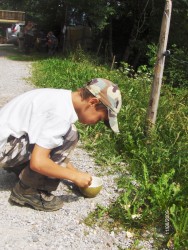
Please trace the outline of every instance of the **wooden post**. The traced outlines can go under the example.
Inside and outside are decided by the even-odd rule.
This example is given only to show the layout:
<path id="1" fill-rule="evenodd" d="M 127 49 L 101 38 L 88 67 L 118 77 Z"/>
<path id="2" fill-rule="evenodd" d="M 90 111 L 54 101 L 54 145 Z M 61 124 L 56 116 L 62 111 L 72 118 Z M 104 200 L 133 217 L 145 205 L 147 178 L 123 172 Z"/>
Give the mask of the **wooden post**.
<path id="1" fill-rule="evenodd" d="M 111 66 L 111 70 L 113 70 L 115 61 L 116 56 L 114 54 Z"/>
<path id="2" fill-rule="evenodd" d="M 96 55 L 98 55 L 99 52 L 103 41 L 103 39 L 100 39 L 100 41 L 97 51 Z"/>
<path id="3" fill-rule="evenodd" d="M 64 55 L 65 51 L 66 49 L 67 51 L 67 36 L 66 38 L 67 34 L 66 35 L 67 31 L 67 17 L 68 5 L 65 1 L 64 4 L 65 8 L 64 12 L 65 10 L 64 17 L 64 22 L 62 28 L 61 26 L 62 30 L 64 26 L 66 26 L 64 34 L 62 34 L 62 39 L 63 37 L 62 44 L 62 52 Z"/>
<path id="4" fill-rule="evenodd" d="M 147 133 L 151 131 L 155 125 L 158 106 L 159 99 L 160 95 L 161 84 L 163 75 L 165 58 L 165 54 L 167 45 L 169 31 L 171 15 L 172 5 L 172 1 L 170 0 L 166 0 L 166 2 L 162 20 L 160 36 L 159 41 L 159 47 L 158 51 L 156 65 L 155 63 L 154 75 L 151 92 L 150 97 L 148 110 L 147 117 Z"/>

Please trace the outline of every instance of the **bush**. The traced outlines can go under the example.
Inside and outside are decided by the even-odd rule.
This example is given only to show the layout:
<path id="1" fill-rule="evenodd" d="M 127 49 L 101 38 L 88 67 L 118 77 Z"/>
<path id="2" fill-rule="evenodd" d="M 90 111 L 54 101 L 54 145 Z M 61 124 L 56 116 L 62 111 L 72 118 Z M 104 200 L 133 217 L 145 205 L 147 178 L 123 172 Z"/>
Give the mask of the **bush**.
<path id="1" fill-rule="evenodd" d="M 164 70 L 164 74 L 163 78 L 165 83 L 173 87 L 178 87 L 184 88 L 188 86 L 188 52 L 187 48 L 183 47 L 179 48 L 175 45 L 173 45 L 168 49 L 170 50 L 170 54 L 166 56 L 165 61 Z M 153 71 L 157 56 L 157 46 L 154 44 L 148 44 L 148 49 L 146 54 L 148 58 L 148 69 L 149 67 L 152 73 Z"/>

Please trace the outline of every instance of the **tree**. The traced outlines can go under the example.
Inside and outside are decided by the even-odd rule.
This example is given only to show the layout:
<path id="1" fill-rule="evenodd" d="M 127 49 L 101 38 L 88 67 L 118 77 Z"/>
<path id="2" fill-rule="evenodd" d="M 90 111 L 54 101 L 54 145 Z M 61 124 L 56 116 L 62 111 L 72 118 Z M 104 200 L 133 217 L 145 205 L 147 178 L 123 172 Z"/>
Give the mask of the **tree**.
<path id="1" fill-rule="evenodd" d="M 66 21 L 68 25 L 73 19 L 76 24 L 90 25 L 95 32 L 96 39 L 97 43 L 94 43 L 98 46 L 100 38 L 104 39 L 102 43 L 107 45 L 111 54 L 116 55 L 117 61 L 124 61 L 131 65 L 136 69 L 139 65 L 148 63 L 148 59 L 146 55 L 148 45 L 153 43 L 158 44 L 161 22 L 165 1 L 163 0 L 94 0 L 64 0 L 0 0 L 2 10 L 3 9 L 18 10 L 26 11 L 26 19 L 32 19 L 41 27 L 43 27 L 46 31 L 50 29 L 59 31 L 61 27 Z M 187 48 L 188 32 L 188 0 L 179 0 L 177 1 L 173 1 L 173 6 L 171 24 L 169 36 L 169 47 L 175 43 L 178 47 L 183 47 Z"/>

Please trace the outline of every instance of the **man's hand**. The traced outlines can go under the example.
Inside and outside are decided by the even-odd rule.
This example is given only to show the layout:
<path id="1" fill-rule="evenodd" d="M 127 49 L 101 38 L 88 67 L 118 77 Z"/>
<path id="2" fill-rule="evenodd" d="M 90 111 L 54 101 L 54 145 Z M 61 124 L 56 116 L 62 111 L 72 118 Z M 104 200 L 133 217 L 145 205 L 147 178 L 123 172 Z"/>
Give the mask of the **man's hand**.
<path id="1" fill-rule="evenodd" d="M 92 178 L 88 173 L 85 173 L 77 170 L 73 167 L 71 163 L 67 163 L 67 167 L 63 167 L 59 165 L 54 162 L 49 158 L 50 152 L 51 150 L 35 145 L 32 154 L 31 153 L 30 167 L 32 170 L 46 176 L 61 179 L 66 179 L 72 181 L 76 185 L 80 187 L 87 187 L 91 184 Z"/>
<path id="2" fill-rule="evenodd" d="M 85 188 L 89 186 L 90 184 L 91 186 L 92 179 L 91 175 L 87 173 L 77 171 L 76 173 L 75 171 L 75 179 L 73 180 L 74 184 L 80 187 Z"/>

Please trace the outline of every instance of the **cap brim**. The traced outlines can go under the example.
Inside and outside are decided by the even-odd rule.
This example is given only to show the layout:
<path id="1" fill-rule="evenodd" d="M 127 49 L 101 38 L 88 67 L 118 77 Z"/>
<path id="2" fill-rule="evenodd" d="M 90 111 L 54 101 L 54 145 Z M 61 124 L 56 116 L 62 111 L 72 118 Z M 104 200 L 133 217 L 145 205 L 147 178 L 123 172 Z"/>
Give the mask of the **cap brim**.
<path id="1" fill-rule="evenodd" d="M 109 120 L 108 121 L 104 121 L 104 123 L 107 127 L 112 129 L 114 131 L 112 132 L 119 133 L 118 122 L 117 118 L 117 114 L 111 110 L 109 108 L 108 111 L 108 116 Z"/>

